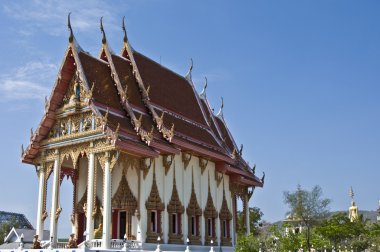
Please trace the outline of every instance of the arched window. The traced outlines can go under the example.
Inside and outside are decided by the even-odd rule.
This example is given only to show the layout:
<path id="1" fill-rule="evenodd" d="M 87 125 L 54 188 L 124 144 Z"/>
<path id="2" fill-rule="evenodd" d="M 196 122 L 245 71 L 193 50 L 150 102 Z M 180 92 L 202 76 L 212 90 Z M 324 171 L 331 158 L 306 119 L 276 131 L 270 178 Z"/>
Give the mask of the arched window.
<path id="1" fill-rule="evenodd" d="M 211 193 L 210 186 L 210 174 L 208 177 L 208 196 L 206 206 L 203 212 L 205 219 L 205 245 L 209 245 L 212 239 L 214 243 L 216 246 L 217 244 L 215 228 L 215 221 L 218 216 L 217 212 L 214 205 Z"/>
<path id="2" fill-rule="evenodd" d="M 175 171 L 175 167 L 174 166 L 173 175 L 173 184 L 172 195 L 169 203 L 167 206 L 167 211 L 169 215 L 169 243 L 179 244 L 183 244 L 182 229 L 182 222 L 181 224 L 182 215 L 184 212 L 184 208 L 179 198 L 179 197 L 176 185 Z"/>
<path id="3" fill-rule="evenodd" d="M 191 244 L 201 245 L 200 229 L 199 228 L 200 218 L 202 215 L 202 211 L 200 207 L 199 206 L 196 196 L 194 186 L 194 179 L 192 174 L 192 188 L 190 200 L 188 206 L 186 210 L 186 212 L 188 216 L 188 236 Z"/>
<path id="4" fill-rule="evenodd" d="M 154 243 L 158 240 L 157 239 L 158 236 L 162 237 L 161 218 L 161 214 L 165 207 L 160 197 L 156 181 L 155 168 L 153 168 L 153 181 L 151 191 L 149 196 L 146 202 L 147 218 L 148 222 L 147 223 L 146 242 L 149 243 Z"/>

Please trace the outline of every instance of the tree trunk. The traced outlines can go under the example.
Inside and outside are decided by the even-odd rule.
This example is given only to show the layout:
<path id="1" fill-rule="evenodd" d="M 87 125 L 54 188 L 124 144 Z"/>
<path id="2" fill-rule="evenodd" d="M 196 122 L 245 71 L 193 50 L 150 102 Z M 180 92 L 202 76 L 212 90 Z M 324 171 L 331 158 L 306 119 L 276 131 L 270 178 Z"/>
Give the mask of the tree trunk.
<path id="1" fill-rule="evenodd" d="M 306 236 L 307 240 L 307 247 L 309 252 L 311 251 L 310 240 L 310 228 L 311 227 L 307 226 L 307 236 L 306 234 L 307 238 Z"/>

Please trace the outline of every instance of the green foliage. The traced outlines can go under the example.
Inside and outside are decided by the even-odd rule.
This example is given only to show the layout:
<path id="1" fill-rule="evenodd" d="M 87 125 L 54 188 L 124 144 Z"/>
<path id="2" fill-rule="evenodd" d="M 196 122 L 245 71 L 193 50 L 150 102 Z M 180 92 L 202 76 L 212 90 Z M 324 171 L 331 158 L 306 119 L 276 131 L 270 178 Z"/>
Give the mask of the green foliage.
<path id="1" fill-rule="evenodd" d="M 13 227 L 15 228 L 19 228 L 21 224 L 17 218 L 13 217 L 10 220 L 5 222 L 0 225 L 0 244 L 2 244 L 3 243 L 5 238 Z"/>
<path id="2" fill-rule="evenodd" d="M 328 215 L 328 205 L 332 202 L 328 199 L 322 199 L 322 190 L 319 186 L 315 186 L 311 191 L 303 190 L 299 184 L 296 191 L 292 192 L 288 191 L 284 192 L 284 202 L 288 205 L 290 209 L 288 213 L 293 219 L 306 228 L 306 247 L 310 252 L 311 246 L 311 238 L 310 229 L 317 224 L 324 218 Z"/>
<path id="3" fill-rule="evenodd" d="M 238 252 L 258 252 L 260 248 L 260 243 L 259 239 L 252 234 L 248 236 L 243 235 L 239 235 L 235 251 Z"/>
<path id="4" fill-rule="evenodd" d="M 349 246 L 355 251 L 363 251 L 371 246 L 371 244 L 376 244 L 376 240 L 380 233 L 380 226 L 377 224 L 368 224 L 366 220 L 364 220 L 362 215 L 360 216 L 352 222 L 350 220 L 345 213 L 339 213 L 334 215 L 329 219 L 322 222 L 320 226 L 316 228 L 316 232 L 324 238 L 330 242 L 330 244 L 337 248 L 338 246 L 344 247 Z"/>
<path id="5" fill-rule="evenodd" d="M 339 213 L 335 215 L 334 215 L 329 219 L 322 222 L 320 226 L 316 228 L 316 232 L 321 235 L 325 238 L 330 241 L 333 246 L 336 247 L 343 241 L 351 237 L 352 237 L 352 229 L 351 231 L 352 224 L 347 216 L 347 214 L 343 213 Z"/>
<path id="6" fill-rule="evenodd" d="M 252 207 L 254 208 L 249 208 L 250 214 L 250 230 L 252 234 L 257 235 L 259 234 L 258 227 L 258 225 L 262 218 L 263 214 L 259 207 Z M 244 220 L 244 213 L 239 211 L 238 214 L 238 234 L 242 235 L 246 233 L 246 230 Z"/>

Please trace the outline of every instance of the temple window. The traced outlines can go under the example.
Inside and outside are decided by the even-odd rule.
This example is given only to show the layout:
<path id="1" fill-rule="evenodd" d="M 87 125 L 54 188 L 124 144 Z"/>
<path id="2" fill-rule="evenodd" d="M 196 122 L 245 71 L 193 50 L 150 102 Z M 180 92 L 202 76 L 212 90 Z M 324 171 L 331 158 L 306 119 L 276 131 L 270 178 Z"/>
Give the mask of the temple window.
<path id="1" fill-rule="evenodd" d="M 228 208 L 227 202 L 225 194 L 224 187 L 223 188 L 223 199 L 221 209 L 219 214 L 219 218 L 222 224 L 221 227 L 221 234 L 223 234 L 221 238 L 221 245 L 224 246 L 231 246 L 232 242 L 231 244 L 230 224 L 231 219 L 232 221 L 232 215 Z"/>
<path id="2" fill-rule="evenodd" d="M 186 210 L 188 217 L 188 230 L 189 238 L 191 242 L 191 244 L 194 244 L 201 245 L 201 241 L 200 232 L 199 228 L 200 218 L 202 215 L 202 211 L 198 203 L 194 187 L 194 182 L 193 173 L 192 175 L 192 189 L 190 199 L 188 206 Z"/>
<path id="3" fill-rule="evenodd" d="M 158 232 L 157 227 L 157 211 L 153 210 L 152 212 L 151 210 L 151 219 L 150 217 L 151 225 L 151 232 L 156 233 Z"/>
<path id="4" fill-rule="evenodd" d="M 146 242 L 148 243 L 152 243 L 157 241 L 157 237 L 162 236 L 161 223 L 161 214 L 165 207 L 160 197 L 157 185 L 156 180 L 155 168 L 153 168 L 153 179 L 151 191 L 149 196 L 145 204 L 147 211 L 148 227 L 147 225 Z"/>
<path id="5" fill-rule="evenodd" d="M 206 231 L 205 236 L 205 244 L 211 244 L 211 240 L 213 240 L 215 244 L 216 240 L 215 225 L 215 219 L 217 218 L 218 214 L 215 208 L 212 197 L 210 187 L 210 175 L 208 175 L 208 194 L 206 206 L 203 212 L 203 213 L 205 217 L 205 226 L 206 224 L 205 231 Z"/>
<path id="6" fill-rule="evenodd" d="M 173 182 L 172 195 L 170 200 L 167 206 L 167 211 L 169 215 L 169 238 L 168 242 L 174 244 L 183 244 L 182 228 L 181 221 L 181 217 L 184 212 L 184 208 L 179 198 L 179 197 L 176 184 L 175 173 L 175 166 L 173 169 Z"/>

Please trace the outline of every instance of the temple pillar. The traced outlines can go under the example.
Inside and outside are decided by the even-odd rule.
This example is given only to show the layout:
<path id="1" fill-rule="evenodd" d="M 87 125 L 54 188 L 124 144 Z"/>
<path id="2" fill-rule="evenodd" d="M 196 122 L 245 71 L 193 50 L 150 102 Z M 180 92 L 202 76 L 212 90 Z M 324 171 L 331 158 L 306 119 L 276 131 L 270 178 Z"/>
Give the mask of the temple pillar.
<path id="1" fill-rule="evenodd" d="M 235 194 L 233 194 L 232 199 L 232 209 L 233 213 L 232 224 L 232 244 L 234 247 L 237 241 L 237 195 Z"/>
<path id="2" fill-rule="evenodd" d="M 94 221 L 92 213 L 94 206 L 94 186 L 95 166 L 95 156 L 94 152 L 89 154 L 88 175 L 87 195 L 87 199 L 86 220 L 86 240 L 88 241 L 93 239 L 94 233 Z M 83 234 L 79 234 L 77 235 L 81 235 Z"/>
<path id="3" fill-rule="evenodd" d="M 244 197 L 244 202 L 243 200 L 244 207 L 245 221 L 246 231 L 246 235 L 247 237 L 250 233 L 250 218 L 249 203 L 249 199 L 248 194 L 245 194 Z"/>
<path id="4" fill-rule="evenodd" d="M 50 221 L 50 238 L 52 243 L 51 246 L 54 247 L 57 241 L 57 223 L 59 216 L 59 212 L 57 212 L 58 206 L 59 197 L 60 181 L 60 159 L 59 152 L 57 149 L 55 153 L 56 154 L 54 162 L 53 177 L 52 195 Z"/>
<path id="5" fill-rule="evenodd" d="M 44 162 L 40 167 L 38 171 L 39 182 L 38 199 L 37 218 L 36 231 L 36 235 L 38 235 L 39 239 L 42 240 L 43 238 L 44 220 L 43 222 L 42 215 L 43 215 L 45 198 L 46 197 L 45 192 L 46 188 L 45 187 L 45 172 L 46 168 Z"/>
<path id="6" fill-rule="evenodd" d="M 104 167 L 104 177 L 103 204 L 103 223 L 102 244 L 102 248 L 105 249 L 109 249 L 110 247 L 110 242 L 111 214 L 111 178 L 110 157 L 110 153 L 106 151 L 105 155 L 106 155 Z"/>

